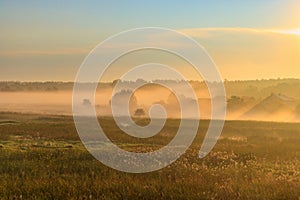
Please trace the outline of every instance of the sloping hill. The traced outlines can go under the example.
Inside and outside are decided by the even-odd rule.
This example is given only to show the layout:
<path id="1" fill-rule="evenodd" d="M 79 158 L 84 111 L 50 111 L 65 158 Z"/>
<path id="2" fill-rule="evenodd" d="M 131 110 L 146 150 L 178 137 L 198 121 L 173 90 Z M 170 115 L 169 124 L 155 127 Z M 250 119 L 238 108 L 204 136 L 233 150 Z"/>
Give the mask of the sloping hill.
<path id="1" fill-rule="evenodd" d="M 295 109 L 297 105 L 295 99 L 286 96 L 281 94 L 272 94 L 266 98 L 259 103 L 257 104 L 251 109 L 241 116 L 242 119 L 251 120 L 255 120 L 274 121 L 290 121 L 293 117 L 295 114 Z"/>

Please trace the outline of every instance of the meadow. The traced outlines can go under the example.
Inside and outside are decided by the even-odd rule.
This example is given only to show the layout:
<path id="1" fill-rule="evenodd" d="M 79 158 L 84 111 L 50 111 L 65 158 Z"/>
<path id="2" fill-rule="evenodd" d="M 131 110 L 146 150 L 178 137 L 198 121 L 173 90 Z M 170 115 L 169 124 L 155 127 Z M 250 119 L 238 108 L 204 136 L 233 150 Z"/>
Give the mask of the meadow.
<path id="1" fill-rule="evenodd" d="M 194 143 L 182 157 L 172 164 L 162 170 L 143 174 L 132 174 L 120 172 L 105 166 L 90 155 L 79 140 L 72 117 L 59 115 L 20 114 L 21 113 L 1 112 L 0 117 L 0 199 L 300 199 L 300 123 L 259 122 L 249 121 L 227 121 L 221 136 L 212 152 L 203 159 L 198 159 L 198 152 L 209 123 L 209 121 L 202 120 Z M 99 121 L 110 139 L 124 149 L 137 152 L 143 152 L 157 149 L 166 144 L 172 139 L 179 125 L 179 120 L 169 119 L 161 132 L 157 135 L 148 139 L 138 139 L 127 136 L 120 131 L 111 118 L 100 117 Z M 147 124 L 147 119 L 135 119 L 140 124 Z"/>

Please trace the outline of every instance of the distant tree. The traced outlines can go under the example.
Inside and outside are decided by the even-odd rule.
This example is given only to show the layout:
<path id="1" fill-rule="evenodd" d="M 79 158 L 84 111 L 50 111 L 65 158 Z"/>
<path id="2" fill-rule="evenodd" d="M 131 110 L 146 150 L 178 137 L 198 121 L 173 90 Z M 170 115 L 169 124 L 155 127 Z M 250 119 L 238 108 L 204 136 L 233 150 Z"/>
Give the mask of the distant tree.
<path id="1" fill-rule="evenodd" d="M 113 95 L 112 99 L 108 101 L 110 106 L 112 105 L 112 100 L 113 98 L 114 105 L 114 109 L 118 110 L 118 115 L 125 116 L 127 116 L 128 112 L 127 111 L 128 106 L 128 102 L 125 101 L 125 99 L 130 99 L 129 102 L 129 110 L 130 116 L 134 116 L 134 112 L 137 107 L 137 99 L 136 97 L 131 90 L 124 90 L 126 89 L 122 90 Z M 126 110 L 123 109 L 126 108 Z"/>
<path id="2" fill-rule="evenodd" d="M 91 106 L 92 105 L 89 99 L 83 99 L 82 105 L 87 106 Z"/>
<path id="3" fill-rule="evenodd" d="M 134 116 L 139 117 L 145 116 L 145 112 L 144 109 L 140 108 L 139 108 L 135 110 Z"/>
<path id="4" fill-rule="evenodd" d="M 121 82 L 121 79 L 117 79 L 113 81 L 112 84 L 114 86 L 119 82 Z"/>
<path id="5" fill-rule="evenodd" d="M 13 91 L 12 90 L 8 85 L 5 85 L 2 89 L 1 87 L 1 91 L 7 91 L 5 92 L 9 91 Z"/>
<path id="6" fill-rule="evenodd" d="M 233 96 L 235 95 L 231 96 L 231 98 L 227 101 L 232 102 L 242 102 L 243 100 L 241 97 L 237 96 Z"/>
<path id="7" fill-rule="evenodd" d="M 50 86 L 45 89 L 47 91 L 57 91 L 58 90 L 57 87 L 53 86 Z"/>
<path id="8" fill-rule="evenodd" d="M 136 80 L 136 83 L 139 83 L 144 84 L 142 83 L 146 83 L 148 82 L 144 80 L 140 78 Z"/>

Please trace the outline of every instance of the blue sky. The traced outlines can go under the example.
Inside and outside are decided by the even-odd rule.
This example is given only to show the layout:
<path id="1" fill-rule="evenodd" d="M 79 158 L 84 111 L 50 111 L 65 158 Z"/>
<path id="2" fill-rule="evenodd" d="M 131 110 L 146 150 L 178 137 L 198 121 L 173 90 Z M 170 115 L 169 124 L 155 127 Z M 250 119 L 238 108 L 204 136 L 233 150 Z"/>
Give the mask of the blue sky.
<path id="1" fill-rule="evenodd" d="M 257 28 L 294 28 L 299 25 L 300 19 L 290 20 L 294 14 L 296 18 L 298 8 L 292 5 L 299 5 L 299 1 L 295 0 L 253 0 L 249 1 L 231 0 L 222 1 L 218 0 L 213 0 L 209 1 L 199 0 L 182 1 L 178 0 L 155 0 L 149 1 L 143 0 L 95 1 L 36 1 L 30 0 L 25 3 L 22 1 L 1 1 L 0 5 L 1 26 L 16 28 L 22 26 L 28 26 L 38 28 L 62 27 L 69 26 L 73 28 L 95 28 L 95 24 L 99 29 L 114 30 L 118 31 L 130 28 L 145 26 L 161 26 L 175 29 L 179 28 L 212 27 L 234 27 L 239 26 Z"/>
<path id="2" fill-rule="evenodd" d="M 144 0 L 94 1 L 17 1 L 1 0 L 0 5 L 0 24 L 1 28 L 0 39 L 0 80 L 43 80 L 47 79 L 72 80 L 82 60 L 86 54 L 79 51 L 73 54 L 71 50 L 68 56 L 63 52 L 67 49 L 90 49 L 109 36 L 128 29 L 147 26 L 164 27 L 178 30 L 182 29 L 205 28 L 240 27 L 258 29 L 265 29 L 288 30 L 300 29 L 299 0 L 250 0 L 246 1 L 234 0 L 219 1 L 215 0 L 208 1 L 200 0 L 185 1 L 173 0 L 156 0 L 148 1 Z M 52 51 L 59 52 L 54 55 L 41 55 L 37 52 L 50 52 Z M 70 73 L 70 76 L 61 76 L 62 72 Z M 19 52 L 18 56 L 12 56 L 13 52 Z"/>

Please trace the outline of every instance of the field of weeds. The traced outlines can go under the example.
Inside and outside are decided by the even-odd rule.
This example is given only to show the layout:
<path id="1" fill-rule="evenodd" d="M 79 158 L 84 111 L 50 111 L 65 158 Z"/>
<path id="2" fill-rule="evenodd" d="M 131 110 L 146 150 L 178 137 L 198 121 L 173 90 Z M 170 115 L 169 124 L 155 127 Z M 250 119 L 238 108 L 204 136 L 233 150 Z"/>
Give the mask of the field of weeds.
<path id="1" fill-rule="evenodd" d="M 72 117 L 64 116 L 45 116 L 30 114 L 0 113 L 0 199 L 300 199 L 300 124 L 230 121 L 226 122 L 223 132 L 216 146 L 210 154 L 202 160 L 197 157 L 209 121 L 201 121 L 197 136 L 193 144 L 184 155 L 174 163 L 161 170 L 143 174 L 129 174 L 110 169 L 91 156 L 83 146 L 76 132 Z M 155 150 L 168 143 L 174 135 L 179 124 L 179 120 L 168 120 L 162 131 L 157 135 L 148 139 L 137 139 L 127 136 L 121 132 L 110 118 L 100 118 L 99 122 L 107 133 L 109 138 L 121 147 L 127 150 L 139 152 Z M 136 123 L 147 124 L 147 120 L 138 119 Z"/>

